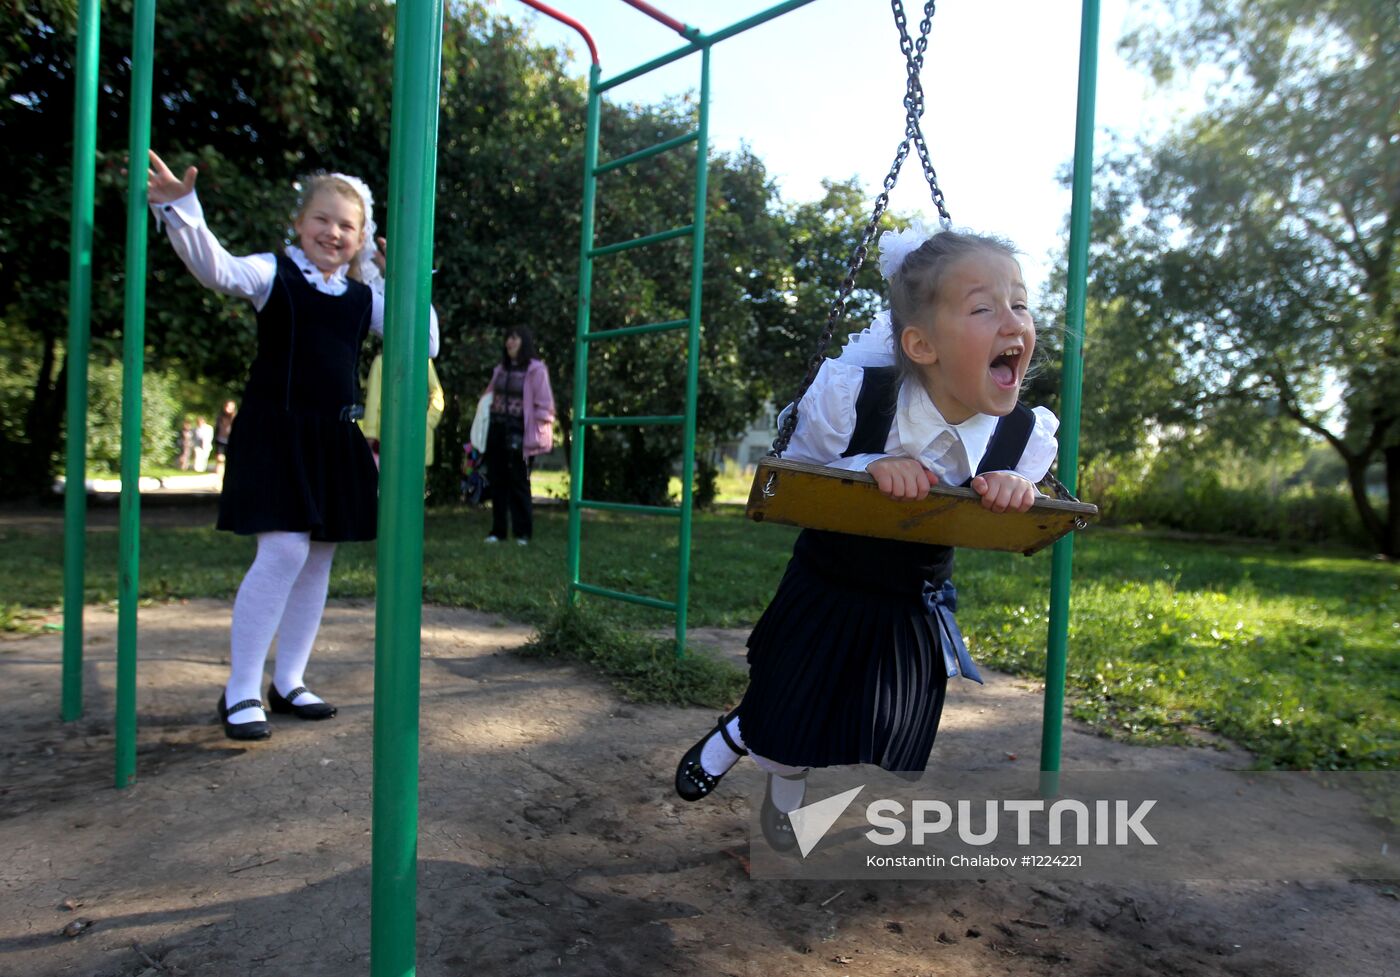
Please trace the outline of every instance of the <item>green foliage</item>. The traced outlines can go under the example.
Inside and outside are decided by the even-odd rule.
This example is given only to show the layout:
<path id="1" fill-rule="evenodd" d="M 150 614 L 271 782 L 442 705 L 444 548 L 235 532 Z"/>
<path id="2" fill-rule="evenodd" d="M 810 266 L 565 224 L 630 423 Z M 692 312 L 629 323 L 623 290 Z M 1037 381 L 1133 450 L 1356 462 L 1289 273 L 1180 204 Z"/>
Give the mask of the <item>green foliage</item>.
<path id="1" fill-rule="evenodd" d="M 1129 392 L 1133 377 L 1115 373 L 1109 361 L 1127 359 L 1172 372 L 1180 410 L 1157 413 L 1157 421 L 1207 429 L 1246 447 L 1271 418 L 1283 419 L 1326 441 L 1342 457 L 1359 517 L 1377 550 L 1394 556 L 1400 547 L 1400 387 L 1400 118 L 1394 110 L 1395 65 L 1400 59 L 1400 7 L 1363 0 L 1310 4 L 1294 0 L 1183 0 L 1166 4 L 1170 12 L 1123 41 L 1129 55 L 1161 78 L 1209 69 L 1216 80 L 1207 109 L 1182 123 L 1157 145 L 1119 151 L 1103 164 L 1097 197 L 1091 288 L 1107 331 L 1119 330 L 1116 345 L 1088 355 L 1088 373 L 1097 378 L 1103 364 L 1108 403 Z M 1384 511 L 1364 491 L 1367 469 L 1382 460 L 1392 501 Z M 1344 425 L 1337 425 L 1328 411 L 1329 394 L 1341 388 Z M 1256 456 L 1272 447 L 1255 443 Z"/>
<path id="2" fill-rule="evenodd" d="M 89 366 L 88 466 L 96 474 L 117 472 L 120 468 L 122 424 L 121 418 L 123 370 L 120 362 L 106 362 Z M 182 416 L 177 394 L 179 380 L 172 374 L 148 368 L 142 376 L 142 467 L 166 464 L 173 454 Z"/>
<path id="3" fill-rule="evenodd" d="M 732 664 L 714 658 L 701 651 L 689 651 L 684 658 L 676 658 L 674 640 L 643 636 L 609 621 L 583 607 L 571 606 L 562 599 L 554 613 L 547 619 L 523 651 L 530 656 L 581 661 L 609 678 L 617 692 L 630 701 L 655 702 L 684 706 L 695 705 L 721 709 L 730 708 L 741 697 L 746 684 L 745 674 Z"/>
<path id="4" fill-rule="evenodd" d="M 1297 482 L 1298 462 L 1288 458 L 1281 466 L 1251 459 L 1242 465 L 1227 452 L 1177 450 L 1097 457 L 1081 471 L 1080 494 L 1098 504 L 1106 524 L 1136 525 L 1201 534 L 1276 540 L 1288 543 L 1322 543 L 1366 546 L 1368 539 L 1346 489 L 1335 481 L 1323 485 Z"/>
<path id="5" fill-rule="evenodd" d="M 393 7 L 370 0 L 230 0 L 212 5 L 175 0 L 158 7 L 156 30 L 161 43 L 155 72 L 152 143 L 178 171 L 192 163 L 200 166 L 199 191 L 221 240 L 234 254 L 270 250 L 279 244 L 294 204 L 293 180 L 320 167 L 362 173 L 381 193 L 386 177 L 390 51 Z M 21 438 L 0 443 L 0 485 L 7 494 L 46 485 L 62 426 L 64 369 L 55 359 L 66 325 L 73 94 L 75 17 L 72 3 L 0 6 L 0 141 L 25 151 L 5 153 L 0 168 L 9 196 L 0 231 L 0 322 L 5 332 L 21 329 L 33 344 L 17 358 L 52 365 L 34 371 Z M 170 249 L 154 240 L 148 256 L 151 299 L 146 320 L 147 351 L 153 366 L 235 387 L 244 377 L 255 346 L 248 303 L 228 301 L 196 285 Z M 98 147 L 91 325 L 95 349 L 121 333 L 124 282 L 125 186 L 131 16 L 130 0 L 104 10 L 99 56 Z M 0 372 L 8 373 L 15 359 L 7 355 Z"/>

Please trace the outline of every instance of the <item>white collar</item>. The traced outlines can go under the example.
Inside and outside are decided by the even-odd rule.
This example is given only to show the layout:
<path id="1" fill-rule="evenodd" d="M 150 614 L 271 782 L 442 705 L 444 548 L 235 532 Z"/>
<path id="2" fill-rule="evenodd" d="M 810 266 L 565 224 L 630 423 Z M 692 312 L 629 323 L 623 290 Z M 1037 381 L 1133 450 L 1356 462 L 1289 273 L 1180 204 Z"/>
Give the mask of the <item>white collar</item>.
<path id="1" fill-rule="evenodd" d="M 907 457 L 918 458 L 943 432 L 951 432 L 965 450 L 969 468 L 974 471 L 983 458 L 998 421 L 995 416 L 978 413 L 955 425 L 946 420 L 931 399 L 921 383 L 912 380 L 902 383 L 899 391 L 896 427 L 901 446 Z"/>
<path id="2" fill-rule="evenodd" d="M 333 288 L 338 286 L 343 289 L 347 280 L 348 264 L 339 266 L 327 279 L 323 273 L 296 244 L 288 244 L 285 249 L 286 256 L 295 263 L 309 281 Z"/>

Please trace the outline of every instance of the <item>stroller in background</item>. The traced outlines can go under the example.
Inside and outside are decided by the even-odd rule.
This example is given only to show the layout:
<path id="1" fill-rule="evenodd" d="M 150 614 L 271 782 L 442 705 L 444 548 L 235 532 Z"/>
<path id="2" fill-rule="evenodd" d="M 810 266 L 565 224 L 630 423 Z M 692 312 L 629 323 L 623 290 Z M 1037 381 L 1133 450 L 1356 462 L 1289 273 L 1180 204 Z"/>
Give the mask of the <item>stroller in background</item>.
<path id="1" fill-rule="evenodd" d="M 466 505 L 477 506 L 490 500 L 489 483 L 484 471 L 484 459 L 481 452 L 469 441 L 463 444 L 463 459 L 461 465 L 462 478 L 460 484 L 462 500 Z"/>
<path id="2" fill-rule="evenodd" d="M 490 486 L 484 470 L 484 452 L 489 431 L 489 412 L 493 394 L 488 390 L 478 401 L 470 432 L 470 440 L 463 445 L 461 492 L 463 502 L 473 507 L 483 504 L 490 500 Z"/>

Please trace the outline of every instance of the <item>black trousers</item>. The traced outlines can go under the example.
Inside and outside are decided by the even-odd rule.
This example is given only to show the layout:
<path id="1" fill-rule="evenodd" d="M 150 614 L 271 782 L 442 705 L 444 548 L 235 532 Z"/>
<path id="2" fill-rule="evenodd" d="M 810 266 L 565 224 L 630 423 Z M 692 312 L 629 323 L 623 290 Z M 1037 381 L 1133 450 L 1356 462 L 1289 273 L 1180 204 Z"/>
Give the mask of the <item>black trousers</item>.
<path id="1" fill-rule="evenodd" d="M 513 437 L 506 426 L 493 422 L 489 427 L 486 457 L 491 492 L 493 516 L 491 534 L 501 538 L 507 538 L 507 516 L 517 539 L 528 539 L 532 536 L 533 516 L 530 480 L 531 459 L 526 459 L 523 452 L 523 436 L 515 435 L 521 445 L 512 448 Z"/>

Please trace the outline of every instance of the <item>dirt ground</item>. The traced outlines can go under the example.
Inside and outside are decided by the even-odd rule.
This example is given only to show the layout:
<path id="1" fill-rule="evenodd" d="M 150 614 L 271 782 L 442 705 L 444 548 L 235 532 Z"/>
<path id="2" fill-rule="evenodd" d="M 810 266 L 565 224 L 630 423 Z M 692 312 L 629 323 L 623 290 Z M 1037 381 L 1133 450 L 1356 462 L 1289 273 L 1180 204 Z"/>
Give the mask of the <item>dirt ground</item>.
<path id="1" fill-rule="evenodd" d="M 512 655 L 528 630 L 490 615 L 430 607 L 424 609 L 418 969 L 419 975 L 813 975 L 899 977 L 1071 974 L 1267 977 L 1400 974 L 1400 908 L 1393 887 L 1371 883 L 807 882 L 751 880 L 746 873 L 749 804 L 762 783 L 752 764 L 742 763 L 710 800 L 688 806 L 674 797 L 670 783 L 676 757 L 714 717 L 708 710 L 629 705 L 581 669 Z M 138 783 L 121 793 L 111 787 L 115 613 L 98 607 L 87 610 L 86 719 L 66 726 L 57 720 L 61 639 L 55 633 L 0 642 L 0 976 L 358 975 L 368 972 L 373 607 L 341 602 L 330 606 L 312 665 L 313 685 L 341 706 L 338 719 L 319 724 L 279 718 L 268 742 L 243 746 L 223 739 L 212 712 L 223 675 L 230 606 L 223 601 L 144 607 L 140 614 Z M 985 688 L 960 687 L 951 695 L 934 759 L 943 766 L 1020 762 L 1033 779 L 1039 742 L 1040 692 L 1022 681 L 993 673 Z M 1250 758 L 1234 750 L 1131 747 L 1069 725 L 1064 748 L 1067 768 L 1241 765 Z M 737 655 L 743 634 L 703 631 L 696 637 Z M 60 932 L 80 920 L 91 923 L 74 937 Z"/>

